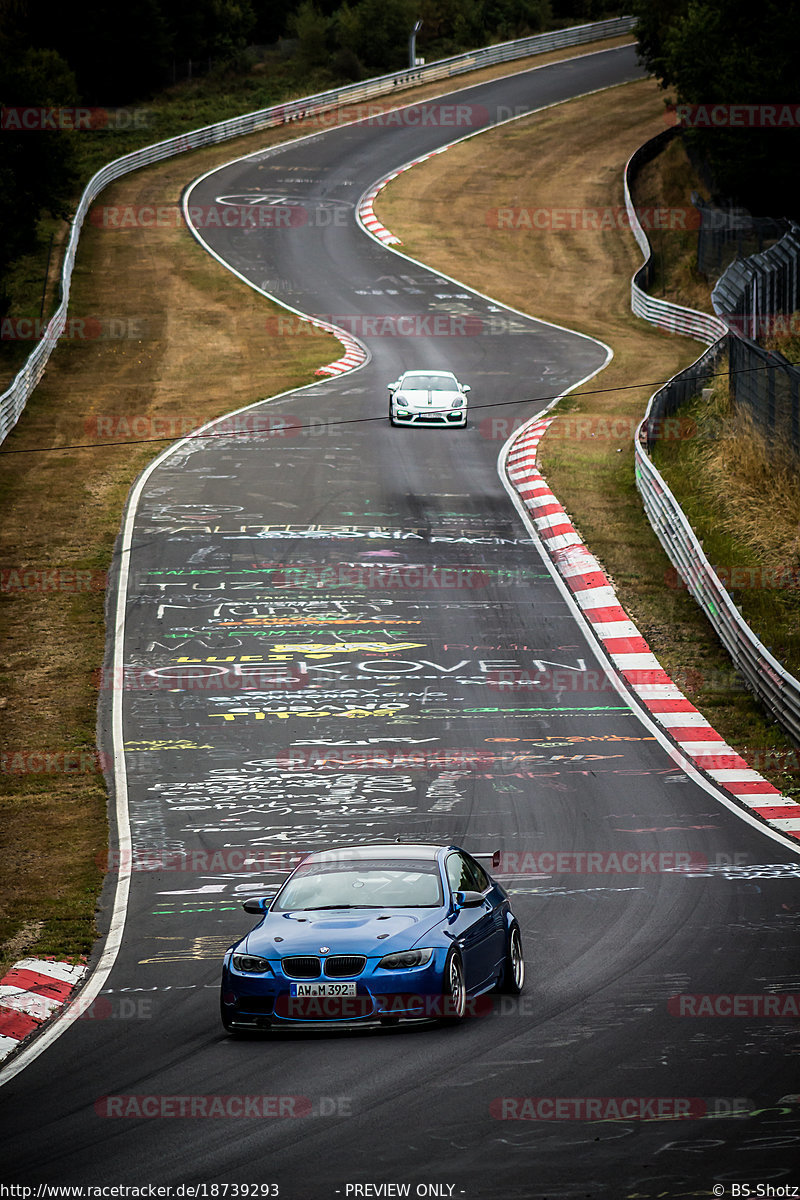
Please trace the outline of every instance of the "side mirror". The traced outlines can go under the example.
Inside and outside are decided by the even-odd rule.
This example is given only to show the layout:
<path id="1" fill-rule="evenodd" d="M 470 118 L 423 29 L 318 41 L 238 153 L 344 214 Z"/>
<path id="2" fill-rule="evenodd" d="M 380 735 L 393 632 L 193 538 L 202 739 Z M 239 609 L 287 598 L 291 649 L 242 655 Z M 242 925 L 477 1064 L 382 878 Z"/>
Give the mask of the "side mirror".
<path id="1" fill-rule="evenodd" d="M 482 905 L 484 901 L 484 896 L 480 892 L 469 890 L 459 890 L 454 893 L 453 900 L 455 909 L 458 910 L 462 908 L 473 908 Z"/>
<path id="2" fill-rule="evenodd" d="M 262 915 L 269 907 L 275 898 L 275 894 L 265 896 L 251 897 L 241 903 L 245 911 L 252 914 Z"/>
<path id="3" fill-rule="evenodd" d="M 461 385 L 461 390 L 464 394 L 472 390 L 471 389 L 470 385 Z"/>
<path id="4" fill-rule="evenodd" d="M 389 384 L 388 387 L 389 392 L 394 392 L 399 386 L 400 381 L 398 380 Z"/>

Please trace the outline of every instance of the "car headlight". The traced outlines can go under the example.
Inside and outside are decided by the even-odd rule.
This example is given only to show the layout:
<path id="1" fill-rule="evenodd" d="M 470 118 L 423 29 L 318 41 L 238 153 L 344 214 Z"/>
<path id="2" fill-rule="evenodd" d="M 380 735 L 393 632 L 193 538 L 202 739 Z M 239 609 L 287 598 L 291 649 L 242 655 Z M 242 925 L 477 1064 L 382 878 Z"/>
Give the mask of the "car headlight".
<path id="1" fill-rule="evenodd" d="M 395 397 L 396 404 L 399 406 L 408 406 L 409 402 L 407 398 L 401 395 Z"/>
<path id="2" fill-rule="evenodd" d="M 232 963 L 235 969 L 240 972 L 259 974 L 270 973 L 271 969 L 267 960 L 261 957 L 248 955 L 237 954 L 232 956 Z"/>
<path id="3" fill-rule="evenodd" d="M 452 408 L 458 408 L 463 407 L 464 403 L 463 398 L 457 398 L 452 401 Z"/>
<path id="4" fill-rule="evenodd" d="M 380 960 L 378 964 L 379 968 L 391 970 L 413 968 L 425 965 L 429 962 L 433 954 L 433 948 L 417 949 L 389 954 Z"/>

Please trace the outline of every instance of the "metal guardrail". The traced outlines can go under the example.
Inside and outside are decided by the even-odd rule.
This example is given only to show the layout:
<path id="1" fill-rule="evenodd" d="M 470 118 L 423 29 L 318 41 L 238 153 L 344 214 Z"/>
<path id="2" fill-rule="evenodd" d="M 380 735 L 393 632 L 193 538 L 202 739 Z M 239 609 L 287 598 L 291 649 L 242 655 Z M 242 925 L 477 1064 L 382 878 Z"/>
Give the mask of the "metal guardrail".
<path id="1" fill-rule="evenodd" d="M 295 121 L 346 105 L 427 83 L 445 79 L 474 70 L 566 47 L 576 46 L 630 32 L 635 24 L 634 17 L 622 17 L 532 36 L 441 60 L 424 67 L 409 69 L 274 106 L 204 127 L 144 148 L 110 162 L 92 177 L 82 195 L 73 218 L 61 274 L 61 301 L 45 330 L 43 337 L 10 386 L 0 397 L 0 445 L 15 425 L 45 369 L 50 356 L 66 325 L 72 272 L 83 222 L 91 204 L 108 184 L 135 170 L 182 153 Z"/>
<path id="2" fill-rule="evenodd" d="M 631 306 L 634 314 L 666 331 L 692 337 L 711 345 L 727 333 L 727 325 L 720 318 L 650 296 L 645 289 L 651 284 L 654 270 L 651 247 L 636 214 L 629 186 L 629 178 L 660 153 L 663 148 L 676 134 L 676 130 L 671 127 L 647 142 L 634 153 L 626 165 L 624 176 L 624 195 L 630 226 L 645 261 L 633 276 L 631 283 Z"/>
<path id="3" fill-rule="evenodd" d="M 677 324 L 676 308 L 681 310 L 680 331 L 698 330 L 690 335 L 711 343 L 705 354 L 652 395 L 635 437 L 635 476 L 646 514 L 667 555 L 710 622 L 746 683 L 793 739 L 800 744 L 800 682 L 779 663 L 747 624 L 708 560 L 681 507 L 650 458 L 648 450 L 655 440 L 659 423 L 682 402 L 696 393 L 714 372 L 716 364 L 729 346 L 739 341 L 719 317 L 712 317 L 644 295 L 641 282 L 650 276 L 651 248 L 636 216 L 630 193 L 630 174 L 660 151 L 665 141 L 663 133 L 640 148 L 626 164 L 624 180 L 625 200 L 631 228 L 646 260 L 632 279 L 632 311 L 662 328 L 673 328 L 673 321 Z"/>
<path id="4" fill-rule="evenodd" d="M 679 504 L 641 445 L 637 444 L 636 463 L 636 481 L 649 520 L 668 556 L 687 586 L 690 593 L 703 610 L 740 673 L 750 688 L 792 738 L 800 745 L 800 682 L 783 667 L 763 644 L 744 619 L 706 557 Z"/>

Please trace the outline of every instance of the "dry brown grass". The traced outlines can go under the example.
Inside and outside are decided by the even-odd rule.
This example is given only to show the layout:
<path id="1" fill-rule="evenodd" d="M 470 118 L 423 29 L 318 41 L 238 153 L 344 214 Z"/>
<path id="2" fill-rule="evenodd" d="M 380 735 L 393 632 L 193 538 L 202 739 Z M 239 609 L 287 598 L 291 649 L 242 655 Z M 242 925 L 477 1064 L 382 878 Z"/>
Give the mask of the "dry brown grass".
<path id="1" fill-rule="evenodd" d="M 631 43 L 630 36 L 625 35 L 590 45 L 556 50 L 511 63 L 497 65 L 422 86 L 391 92 L 385 96 L 349 105 L 338 112 L 332 110 L 307 120 L 296 122 L 179 157 L 174 164 L 182 181 L 187 182 L 213 166 L 223 163 L 236 156 L 329 128 L 339 122 L 344 123 L 409 104 L 421 102 L 467 86 L 535 67 Z M 39 281 L 46 277 L 44 312 L 49 317 L 58 301 L 61 263 L 60 259 L 69 231 L 68 222 L 45 221 L 53 235 L 52 253 L 48 253 L 45 243 L 40 247 L 39 256 L 31 255 L 20 261 L 23 273 L 28 276 L 27 285 L 38 293 Z M 0 390 L 4 389 L 17 373 L 32 348 L 28 342 L 10 340 L 0 342 Z M 108 205 L 113 194 L 128 195 L 107 189 L 100 198 L 100 203 Z M 116 303 L 117 293 L 115 288 L 111 302 Z"/>
<path id="2" fill-rule="evenodd" d="M 664 129 L 663 102 L 654 83 L 640 82 L 547 110 L 490 133 L 479 135 L 401 176 L 382 192 L 378 204 L 380 219 L 403 239 L 403 251 L 478 287 L 512 306 L 596 336 L 612 344 L 620 379 L 627 385 L 642 380 L 643 390 L 669 373 L 675 361 L 696 358 L 696 342 L 668 338 L 644 326 L 621 300 L 629 295 L 629 278 L 642 259 L 624 218 L 622 167 L 632 149 Z M 594 217 L 615 223 L 616 228 L 526 229 L 524 215 L 511 218 L 519 228 L 496 227 L 510 218 L 497 210 L 534 214 L 530 219 L 549 220 L 552 212 L 569 225 L 575 212 L 586 227 Z M 607 372 L 601 383 L 606 389 L 614 385 Z M 635 374 L 628 368 L 640 364 Z"/>
<path id="3" fill-rule="evenodd" d="M 800 311 L 795 311 L 789 318 L 776 322 L 776 328 L 771 331 L 770 336 L 763 339 L 763 345 L 768 349 L 777 350 L 793 365 L 800 366 Z"/>
<path id="4" fill-rule="evenodd" d="M 781 663 L 795 676 L 800 678 L 800 486 L 795 463 L 776 448 L 767 446 L 745 413 L 730 406 L 727 378 L 719 378 L 711 395 L 697 397 L 684 408 L 685 417 L 696 426 L 696 436 L 682 443 L 658 443 L 656 462 L 690 520 L 711 563 L 718 569 L 744 618 Z"/>
<path id="5" fill-rule="evenodd" d="M 726 413 L 724 432 L 717 439 L 704 443 L 699 455 L 698 485 L 711 503 L 717 508 L 719 526 L 740 542 L 750 547 L 760 563 L 770 568 L 787 570 L 797 574 L 800 569 L 800 491 L 796 462 L 788 455 L 766 445 L 746 413 L 740 410 Z"/>

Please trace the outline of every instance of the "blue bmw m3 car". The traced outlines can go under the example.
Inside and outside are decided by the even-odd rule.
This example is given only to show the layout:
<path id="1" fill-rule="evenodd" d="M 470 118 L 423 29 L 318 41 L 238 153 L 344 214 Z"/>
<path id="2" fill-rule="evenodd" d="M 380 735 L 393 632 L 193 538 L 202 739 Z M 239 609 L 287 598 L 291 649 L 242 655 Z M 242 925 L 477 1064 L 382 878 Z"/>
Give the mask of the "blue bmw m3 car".
<path id="1" fill-rule="evenodd" d="M 455 845 L 376 843 L 322 851 L 305 857 L 275 895 L 247 899 L 243 908 L 262 917 L 257 926 L 228 949 L 224 959 L 221 988 L 222 1025 L 230 1032 L 313 1024 L 393 1023 L 405 1019 L 434 1019 L 455 1024 L 481 1008 L 474 1001 L 493 990 L 519 995 L 523 988 L 525 967 L 519 926 L 505 891 L 472 855 Z"/>

